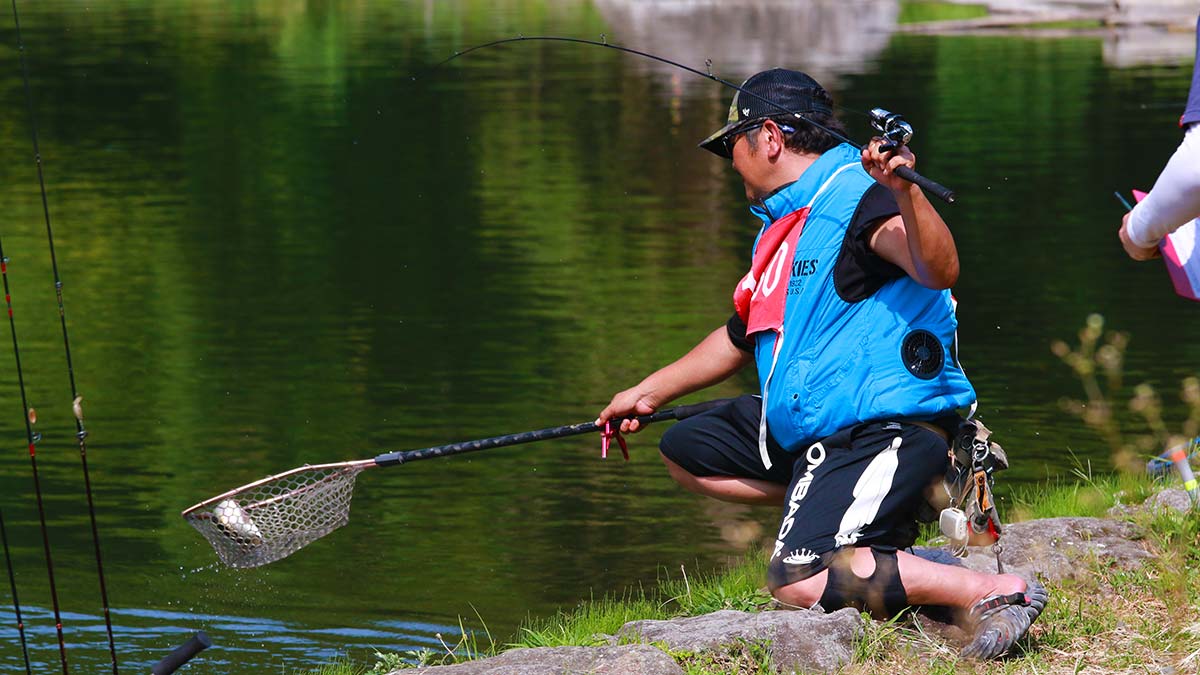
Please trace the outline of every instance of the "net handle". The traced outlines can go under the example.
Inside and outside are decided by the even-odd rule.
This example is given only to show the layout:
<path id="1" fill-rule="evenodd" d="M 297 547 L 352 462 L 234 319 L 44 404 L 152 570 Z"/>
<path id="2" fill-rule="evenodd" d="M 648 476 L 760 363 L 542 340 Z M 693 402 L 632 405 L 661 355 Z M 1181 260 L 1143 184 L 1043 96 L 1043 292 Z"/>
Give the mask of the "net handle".
<path id="1" fill-rule="evenodd" d="M 604 425 L 598 425 L 594 421 L 524 432 L 421 449 L 380 454 L 368 462 L 381 467 L 393 466 L 413 461 L 486 450 L 538 441 L 599 432 L 604 430 Z M 641 425 L 668 420 L 682 420 L 728 403 L 734 399 L 726 398 L 672 408 L 641 416 L 611 419 L 610 423 L 618 428 L 625 419 L 638 421 Z"/>
<path id="2" fill-rule="evenodd" d="M 205 518 L 204 511 L 224 500 L 232 498 L 263 485 L 304 471 L 334 469 L 351 469 L 360 470 L 376 467 L 387 467 L 415 461 L 577 435 L 600 432 L 604 427 L 593 422 L 588 422 L 517 433 L 414 450 L 383 453 L 371 459 L 314 465 L 306 465 L 241 486 L 205 500 L 183 511 L 181 516 Z M 623 419 L 636 420 L 642 425 L 668 420 L 682 420 L 728 403 L 734 399 L 725 398 L 672 408 L 641 416 L 609 420 L 614 425 L 619 426 Z"/>

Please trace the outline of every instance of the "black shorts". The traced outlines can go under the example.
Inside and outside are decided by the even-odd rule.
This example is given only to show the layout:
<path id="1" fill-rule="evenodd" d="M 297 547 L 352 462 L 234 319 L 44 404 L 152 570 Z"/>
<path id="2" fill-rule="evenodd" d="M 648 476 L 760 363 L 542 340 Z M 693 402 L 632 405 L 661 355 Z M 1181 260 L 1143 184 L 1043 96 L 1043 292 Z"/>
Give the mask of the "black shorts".
<path id="1" fill-rule="evenodd" d="M 664 434 L 659 448 L 664 456 L 694 475 L 702 477 L 726 476 L 758 479 L 788 485 L 782 519 L 769 566 L 768 580 L 772 589 L 802 580 L 825 570 L 833 553 L 845 546 L 899 549 L 911 546 L 917 537 L 917 515 L 929 488 L 938 489 L 948 467 L 948 444 L 941 435 L 923 426 L 898 420 L 862 423 L 837 432 L 791 454 L 768 437 L 768 448 L 773 467 L 766 470 L 758 452 L 758 425 L 761 413 L 761 398 L 743 395 L 729 404 L 677 423 Z"/>

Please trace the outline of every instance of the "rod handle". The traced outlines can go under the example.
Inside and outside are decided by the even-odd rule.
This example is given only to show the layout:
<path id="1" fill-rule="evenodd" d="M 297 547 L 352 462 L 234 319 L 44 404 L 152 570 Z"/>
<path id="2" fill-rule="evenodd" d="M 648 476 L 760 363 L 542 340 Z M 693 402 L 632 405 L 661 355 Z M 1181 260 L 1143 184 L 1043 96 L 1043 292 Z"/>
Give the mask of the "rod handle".
<path id="1" fill-rule="evenodd" d="M 212 641 L 204 631 L 197 631 L 188 641 L 178 647 L 152 667 L 151 675 L 169 675 L 193 658 L 200 652 L 212 645 Z"/>
<path id="2" fill-rule="evenodd" d="M 956 197 L 954 191 L 918 173 L 914 170 L 907 166 L 901 166 L 895 170 L 895 174 L 919 186 L 931 194 L 948 203 L 955 203 Z"/>

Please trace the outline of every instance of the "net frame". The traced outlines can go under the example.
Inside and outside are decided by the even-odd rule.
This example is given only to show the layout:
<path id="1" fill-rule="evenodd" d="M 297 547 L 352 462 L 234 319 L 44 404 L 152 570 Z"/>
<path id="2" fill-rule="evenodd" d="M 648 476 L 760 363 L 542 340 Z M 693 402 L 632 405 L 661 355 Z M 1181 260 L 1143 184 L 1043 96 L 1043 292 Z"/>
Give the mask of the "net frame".
<path id="1" fill-rule="evenodd" d="M 353 488 L 358 474 L 377 465 L 373 459 L 329 464 L 306 465 L 247 484 L 201 502 L 185 510 L 182 515 L 210 544 L 221 561 L 233 568 L 253 568 L 280 560 L 348 523 Z"/>

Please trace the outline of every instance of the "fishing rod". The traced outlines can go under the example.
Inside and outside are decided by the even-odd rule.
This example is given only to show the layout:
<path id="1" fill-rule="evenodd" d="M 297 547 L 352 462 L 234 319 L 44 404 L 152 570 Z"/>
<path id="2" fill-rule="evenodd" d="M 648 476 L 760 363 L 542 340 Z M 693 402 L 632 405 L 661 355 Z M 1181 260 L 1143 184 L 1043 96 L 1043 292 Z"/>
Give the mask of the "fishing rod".
<path id="1" fill-rule="evenodd" d="M 53 272 L 54 282 L 72 397 L 72 408 L 75 419 L 94 549 L 99 581 L 99 586 L 112 666 L 113 675 L 118 675 L 118 665 L 110 611 L 86 452 L 87 432 L 83 424 L 82 400 L 76 387 L 62 292 L 63 285 L 58 269 L 49 209 L 28 67 L 16 0 L 11 0 L 19 58 L 21 65 L 26 102 L 30 123 L 32 146 L 37 173 Z M 36 412 L 27 403 L 20 365 L 19 353 L 7 277 L 7 259 L 0 248 L 0 269 L 3 273 L 5 291 L 23 407 L 26 412 L 25 419 L 43 537 L 64 675 L 68 673 L 67 658 L 53 575 L 53 568 L 37 469 L 35 446 L 41 435 L 33 431 L 32 426 L 36 421 Z"/>
<path id="2" fill-rule="evenodd" d="M 14 572 L 3 515 L 0 511 L 0 541 L 3 545 L 14 609 L 25 668 L 27 675 L 32 675 L 27 644 L 21 612 Z"/>
<path id="3" fill-rule="evenodd" d="M 37 420 L 36 410 L 28 405 L 9 285 L 7 273 L 9 260 L 4 253 L 2 239 L 0 239 L 0 277 L 3 281 L 3 286 L 12 339 L 14 357 L 32 472 L 44 551 L 49 579 L 49 588 L 55 620 L 61 662 L 64 675 L 68 674 L 68 665 L 61 616 L 56 588 L 54 570 L 37 461 L 36 446 L 42 435 L 32 429 Z"/>
<path id="4" fill-rule="evenodd" d="M 672 66 L 713 81 L 756 99 L 784 113 L 822 130 L 841 142 L 846 143 L 861 151 L 863 146 L 844 135 L 817 122 L 804 114 L 790 109 L 756 93 L 713 74 L 711 59 L 706 60 L 707 73 L 663 57 L 607 42 L 607 36 L 602 34 L 600 41 L 566 36 L 520 36 L 495 40 L 454 52 L 451 56 L 429 67 L 426 72 L 431 72 L 456 59 L 478 50 L 515 42 L 534 41 L 559 42 L 581 44 L 606 48 L 648 59 Z M 886 141 L 881 148 L 886 151 L 906 144 L 911 138 L 913 131 L 900 115 L 876 107 L 868 115 L 873 127 L 881 133 Z M 957 197 L 952 190 L 920 174 L 906 165 L 893 170 L 895 174 L 921 187 L 947 203 L 954 203 Z M 419 79 L 414 75 L 413 80 Z"/>

